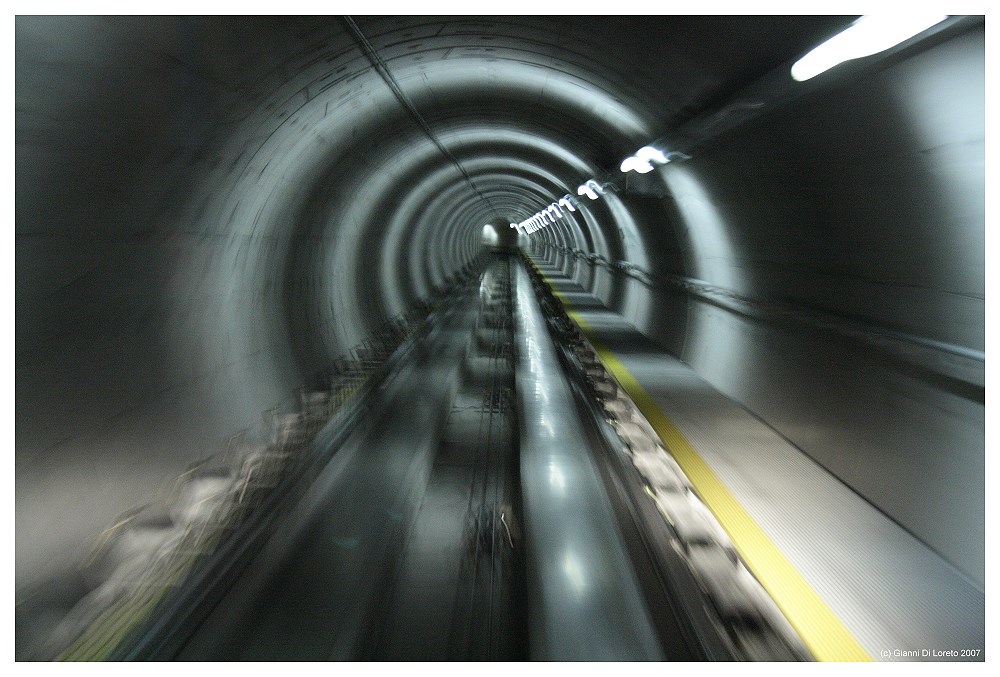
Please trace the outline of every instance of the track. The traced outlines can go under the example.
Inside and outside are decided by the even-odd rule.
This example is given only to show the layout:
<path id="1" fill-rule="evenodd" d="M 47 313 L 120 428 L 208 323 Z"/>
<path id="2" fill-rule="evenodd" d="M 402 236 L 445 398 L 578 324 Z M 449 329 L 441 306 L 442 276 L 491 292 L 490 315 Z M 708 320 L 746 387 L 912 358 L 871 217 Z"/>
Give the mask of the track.
<path id="1" fill-rule="evenodd" d="M 273 538 L 176 656 L 182 660 L 245 660 L 474 659 L 516 660 L 526 656 L 516 426 L 512 411 L 513 373 L 511 362 L 510 262 L 498 259 L 452 303 L 445 317 L 415 348 L 413 358 L 390 377 L 380 390 L 363 426 L 345 440 L 306 497 L 283 521 Z"/>
<path id="2" fill-rule="evenodd" d="M 487 258 L 483 272 L 456 291 L 381 382 L 368 392 L 363 415 L 330 423 L 314 437 L 310 457 L 329 459 L 271 524 L 261 546 L 248 550 L 247 561 L 220 569 L 224 573 L 181 585 L 170 613 L 154 611 L 149 622 L 129 635 L 112 657 L 125 659 L 218 661 L 437 660 L 612 660 L 791 659 L 804 657 L 778 640 L 751 654 L 734 641 L 734 619 L 715 611 L 718 599 L 681 553 L 697 546 L 675 520 L 670 527 L 647 497 L 665 488 L 636 472 L 636 440 L 614 435 L 625 421 L 641 421 L 625 394 L 611 407 L 604 391 L 615 388 L 607 377 L 593 378 L 595 356 L 588 355 L 540 277 L 518 256 L 499 253 Z M 743 634 L 760 635 L 757 620 L 747 632 L 745 614 L 737 618 Z M 680 479 L 669 490 L 687 491 Z"/>

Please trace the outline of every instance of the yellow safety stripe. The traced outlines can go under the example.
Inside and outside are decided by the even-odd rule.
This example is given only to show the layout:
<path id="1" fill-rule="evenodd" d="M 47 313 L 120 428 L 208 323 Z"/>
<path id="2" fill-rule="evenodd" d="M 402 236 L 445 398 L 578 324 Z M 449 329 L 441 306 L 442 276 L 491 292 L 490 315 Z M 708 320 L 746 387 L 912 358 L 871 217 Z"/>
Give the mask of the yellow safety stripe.
<path id="1" fill-rule="evenodd" d="M 565 307 L 569 316 L 576 322 L 594 347 L 606 368 L 613 374 L 651 425 L 687 476 L 696 492 L 730 537 L 745 564 L 772 597 L 815 658 L 820 661 L 871 661 L 872 657 L 728 489 L 649 394 L 612 351 L 602 344 L 581 314 L 573 310 L 567 298 L 553 287 L 550 281 L 532 260 L 533 265 Z"/>

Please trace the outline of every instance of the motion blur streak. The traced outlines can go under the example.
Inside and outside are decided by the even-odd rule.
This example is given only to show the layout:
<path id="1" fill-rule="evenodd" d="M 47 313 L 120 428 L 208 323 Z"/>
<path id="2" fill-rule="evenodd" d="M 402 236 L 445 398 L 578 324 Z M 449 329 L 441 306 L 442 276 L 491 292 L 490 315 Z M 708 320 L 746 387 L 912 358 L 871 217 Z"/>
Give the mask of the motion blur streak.
<path id="1" fill-rule="evenodd" d="M 16 17 L 16 423 L 16 658 L 23 659 L 801 660 L 835 658 L 983 660 L 985 582 L 985 18 L 953 15 L 893 46 L 796 81 L 791 66 L 856 22 L 858 16 L 454 17 L 46 17 Z"/>

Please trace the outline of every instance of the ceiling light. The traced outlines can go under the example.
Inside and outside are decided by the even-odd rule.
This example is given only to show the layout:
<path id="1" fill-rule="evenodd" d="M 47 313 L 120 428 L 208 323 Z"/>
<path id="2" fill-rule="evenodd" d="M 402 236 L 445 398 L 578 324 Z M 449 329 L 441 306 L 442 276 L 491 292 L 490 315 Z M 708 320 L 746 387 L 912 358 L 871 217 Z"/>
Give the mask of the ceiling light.
<path id="1" fill-rule="evenodd" d="M 620 167 L 621 172 L 626 173 L 629 171 L 636 171 L 637 173 L 644 174 L 653 170 L 653 165 L 647 161 L 634 156 L 630 156 L 623 161 Z"/>
<path id="2" fill-rule="evenodd" d="M 909 39 L 946 19 L 948 15 L 903 13 L 892 15 L 866 15 L 857 20 L 847 29 L 818 46 L 795 63 L 791 69 L 791 75 L 797 81 L 805 81 L 843 62 L 872 55 L 884 51 Z"/>
<path id="3" fill-rule="evenodd" d="M 666 164 L 669 160 L 662 151 L 650 146 L 644 146 L 635 153 L 635 157 L 646 162 L 654 162 L 658 164 Z"/>
<path id="4" fill-rule="evenodd" d="M 595 179 L 590 179 L 584 184 L 578 187 L 577 191 L 577 195 L 586 195 L 591 200 L 596 200 L 604 191 L 602 186 Z"/>

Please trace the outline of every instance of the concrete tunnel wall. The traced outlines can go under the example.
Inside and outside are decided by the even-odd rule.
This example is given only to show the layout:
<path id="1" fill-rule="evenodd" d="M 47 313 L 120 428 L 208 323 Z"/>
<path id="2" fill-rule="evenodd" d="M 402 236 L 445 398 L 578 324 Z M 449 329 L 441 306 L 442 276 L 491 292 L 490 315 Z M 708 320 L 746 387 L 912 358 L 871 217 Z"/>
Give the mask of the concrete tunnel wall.
<path id="1" fill-rule="evenodd" d="M 164 482 L 278 405 L 329 360 L 357 343 L 384 319 L 405 310 L 478 254 L 482 225 L 524 219 L 682 121 L 720 107 L 729 96 L 848 24 L 845 17 L 664 17 L 644 53 L 620 48 L 648 19 L 382 18 L 356 20 L 417 111 L 476 184 L 477 193 L 401 105 L 339 19 L 19 17 L 16 23 L 16 587 L 20 589 L 53 573 L 121 512 L 141 505 Z M 712 139 L 688 162 L 657 171 L 664 198 L 610 194 L 535 237 L 637 265 L 658 275 L 693 277 L 751 303 L 803 307 L 842 324 L 772 322 L 669 288 L 650 287 L 600 266 L 565 260 L 579 281 L 976 580 L 983 584 L 984 419 L 982 365 L 984 322 L 982 26 L 880 67 L 873 77 L 832 85 Z M 880 331 L 921 340 L 875 341 Z"/>
<path id="2" fill-rule="evenodd" d="M 694 277 L 753 301 L 776 301 L 840 321 L 842 327 L 824 331 L 817 320 L 792 327 L 786 322 L 762 322 L 665 288 L 653 289 L 629 279 L 627 283 L 653 297 L 638 311 L 622 298 L 606 300 L 650 336 L 654 336 L 719 389 L 736 399 L 978 582 L 984 582 L 985 478 L 983 354 L 985 350 L 984 32 L 979 28 L 883 70 L 872 78 L 853 82 L 749 124 L 703 149 L 692 162 L 660 169 L 669 196 L 658 206 L 667 213 L 668 226 L 651 218 L 641 220 L 647 251 L 657 252 L 658 272 Z M 882 332 L 908 336 L 897 345 L 886 345 Z M 919 350 L 913 337 L 936 342 L 935 349 Z M 605 267 L 596 274 L 612 277 Z"/>

